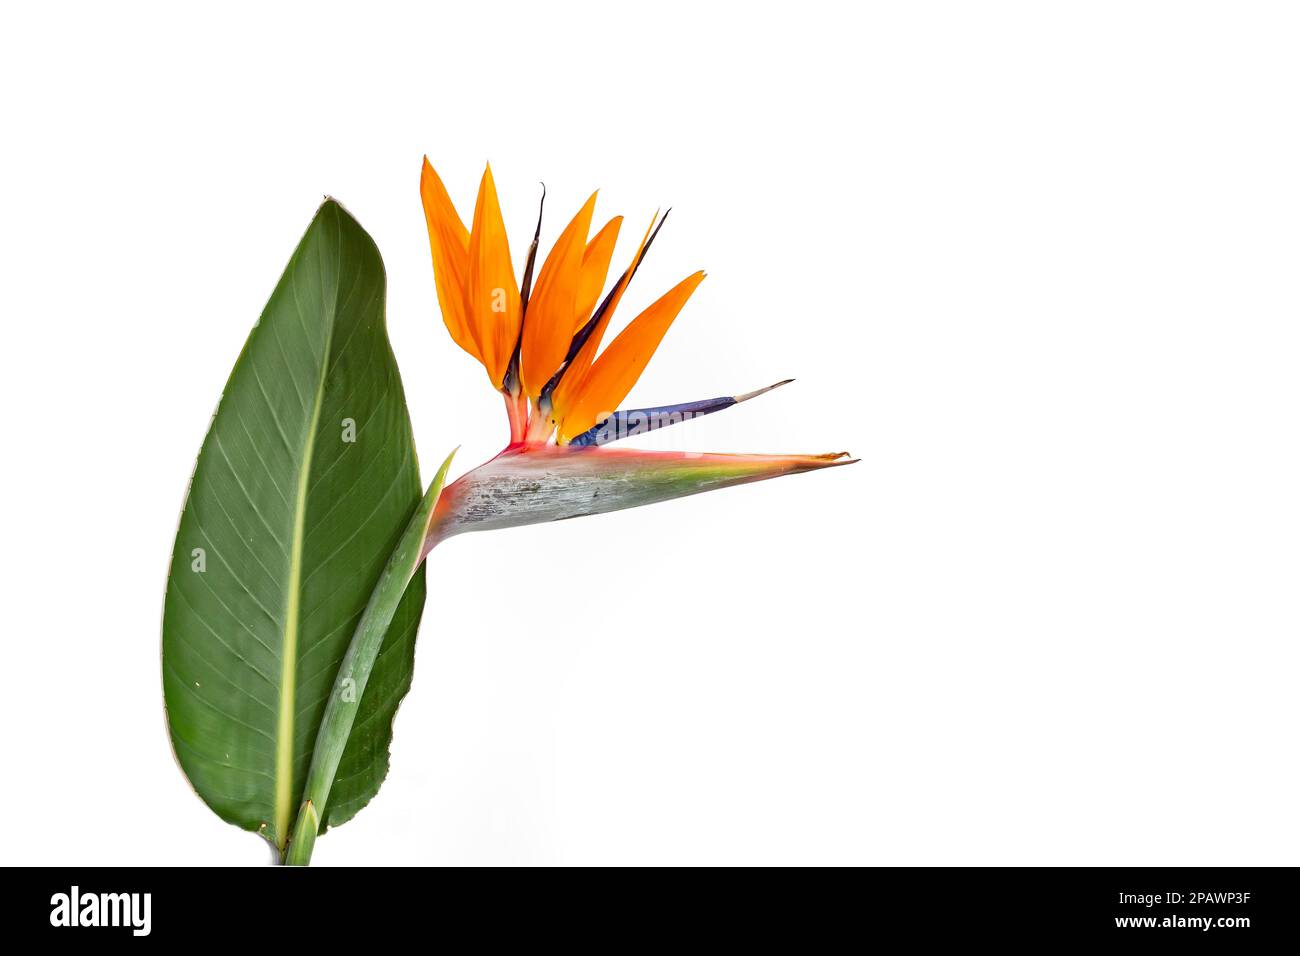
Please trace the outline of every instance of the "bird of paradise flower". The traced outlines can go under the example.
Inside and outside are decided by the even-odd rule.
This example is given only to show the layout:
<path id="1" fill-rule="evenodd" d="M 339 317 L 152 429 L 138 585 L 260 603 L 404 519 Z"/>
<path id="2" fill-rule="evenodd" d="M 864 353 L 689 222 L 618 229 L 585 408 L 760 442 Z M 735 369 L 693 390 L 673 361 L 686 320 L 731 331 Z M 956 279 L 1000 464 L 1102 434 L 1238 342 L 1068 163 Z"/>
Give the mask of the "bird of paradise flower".
<path id="1" fill-rule="evenodd" d="M 612 449 L 606 443 L 719 411 L 762 394 L 788 381 L 743 394 L 650 408 L 617 410 L 639 378 L 675 318 L 706 275 L 701 270 L 685 278 L 639 314 L 600 352 L 603 336 L 628 287 L 665 220 L 656 213 L 629 264 L 601 299 L 623 217 L 615 216 L 589 237 L 597 195 L 593 193 L 563 230 L 533 280 L 542 215 L 527 253 L 521 283 L 517 283 L 491 168 L 482 175 L 470 229 L 466 228 L 436 171 L 426 158 L 422 167 L 421 194 L 428 227 L 437 295 L 444 322 L 454 341 L 483 365 L 491 385 L 503 395 L 510 427 L 510 442 L 498 456 L 459 479 L 443 493 L 430 528 L 426 549 L 455 533 L 525 524 L 617 510 L 752 481 L 850 463 L 846 453 L 811 455 L 740 455 Z"/>

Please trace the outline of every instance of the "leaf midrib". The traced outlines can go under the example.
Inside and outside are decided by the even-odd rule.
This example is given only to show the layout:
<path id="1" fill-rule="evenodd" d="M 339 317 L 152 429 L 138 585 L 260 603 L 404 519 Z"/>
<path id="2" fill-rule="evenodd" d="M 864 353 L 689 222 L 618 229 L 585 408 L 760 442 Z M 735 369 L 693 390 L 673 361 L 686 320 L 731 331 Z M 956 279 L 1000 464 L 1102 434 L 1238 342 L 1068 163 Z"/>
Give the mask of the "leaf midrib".
<path id="1" fill-rule="evenodd" d="M 337 310 L 331 310 L 322 349 L 318 381 L 301 461 L 294 503 L 294 525 L 291 544 L 289 576 L 286 592 L 286 609 L 282 640 L 282 661 L 276 743 L 275 800 L 275 830 L 278 846 L 283 850 L 289 836 L 294 800 L 293 790 L 295 706 L 302 570 L 307 503 L 311 467 L 322 408 Z M 295 283 L 293 287 L 294 301 L 301 320 L 302 312 Z M 336 308 L 338 302 L 337 271 L 333 296 Z"/>

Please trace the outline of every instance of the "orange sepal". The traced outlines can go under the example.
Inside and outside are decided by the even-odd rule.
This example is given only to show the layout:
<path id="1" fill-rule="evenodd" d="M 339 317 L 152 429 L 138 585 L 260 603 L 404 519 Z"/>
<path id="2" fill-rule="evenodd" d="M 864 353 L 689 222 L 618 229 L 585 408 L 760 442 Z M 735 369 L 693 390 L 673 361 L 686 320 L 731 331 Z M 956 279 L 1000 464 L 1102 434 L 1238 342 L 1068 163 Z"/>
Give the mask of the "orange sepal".
<path id="1" fill-rule="evenodd" d="M 480 349 L 480 356 L 494 387 L 500 389 L 518 337 L 520 317 L 520 296 L 511 260 L 509 246 L 490 166 L 485 168 L 478 195 L 468 249 L 469 266 L 467 290 L 468 324 Z"/>
<path id="2" fill-rule="evenodd" d="M 610 294 L 610 302 L 589 336 L 565 371 L 551 397 L 553 413 L 552 418 L 557 422 L 563 419 L 572 402 L 582 393 L 584 380 L 591 367 L 605 331 L 642 256 L 659 217 L 656 211 L 629 265 Z"/>
<path id="3" fill-rule="evenodd" d="M 607 223 L 587 245 L 582 258 L 581 272 L 576 299 L 576 313 L 572 333 L 576 333 L 591 316 L 603 289 L 623 217 L 617 215 Z"/>
<path id="4" fill-rule="evenodd" d="M 529 300 L 521 348 L 521 377 L 525 392 L 535 398 L 563 361 L 573 336 L 573 321 L 582 274 L 583 259 L 596 198 L 594 192 L 560 235 L 541 268 L 534 293 Z"/>
<path id="5" fill-rule="evenodd" d="M 702 270 L 688 277 L 670 290 L 633 320 L 598 357 L 583 381 L 581 390 L 559 424 L 559 441 L 564 443 L 595 425 L 600 419 L 615 411 L 639 378 L 672 322 L 705 276 Z"/>
<path id="6" fill-rule="evenodd" d="M 468 260 L 469 234 L 458 214 L 439 176 L 425 156 L 422 167 L 420 189 L 430 242 L 437 295 L 444 322 L 454 341 L 476 359 L 481 360 L 480 351 L 467 319 L 465 293 L 468 274 Z"/>

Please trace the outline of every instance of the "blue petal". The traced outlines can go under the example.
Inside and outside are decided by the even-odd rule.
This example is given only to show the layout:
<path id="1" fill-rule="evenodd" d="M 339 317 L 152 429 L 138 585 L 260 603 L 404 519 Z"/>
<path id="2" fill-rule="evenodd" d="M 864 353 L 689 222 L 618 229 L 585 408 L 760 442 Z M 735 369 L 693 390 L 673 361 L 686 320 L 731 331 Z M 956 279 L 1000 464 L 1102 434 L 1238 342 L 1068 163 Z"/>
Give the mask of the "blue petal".
<path id="1" fill-rule="evenodd" d="M 762 389 L 736 396 L 725 396 L 673 405 L 618 411 L 570 441 L 570 446 L 596 446 L 620 439 L 631 437 L 684 421 L 716 412 L 748 400 L 794 380 L 788 379 Z"/>

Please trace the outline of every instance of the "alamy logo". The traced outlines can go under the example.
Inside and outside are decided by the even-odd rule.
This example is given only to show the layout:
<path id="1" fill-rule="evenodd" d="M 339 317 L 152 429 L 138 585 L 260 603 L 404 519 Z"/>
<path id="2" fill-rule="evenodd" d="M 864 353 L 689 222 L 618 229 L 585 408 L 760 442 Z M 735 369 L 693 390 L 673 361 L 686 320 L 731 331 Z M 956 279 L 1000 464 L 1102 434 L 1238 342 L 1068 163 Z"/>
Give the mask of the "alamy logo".
<path id="1" fill-rule="evenodd" d="M 151 924 L 151 893 L 93 893 L 81 894 L 78 886 L 74 885 L 69 893 L 56 893 L 51 898 L 52 910 L 50 916 L 51 926 L 61 927 L 131 927 L 135 936 L 149 936 Z"/>

